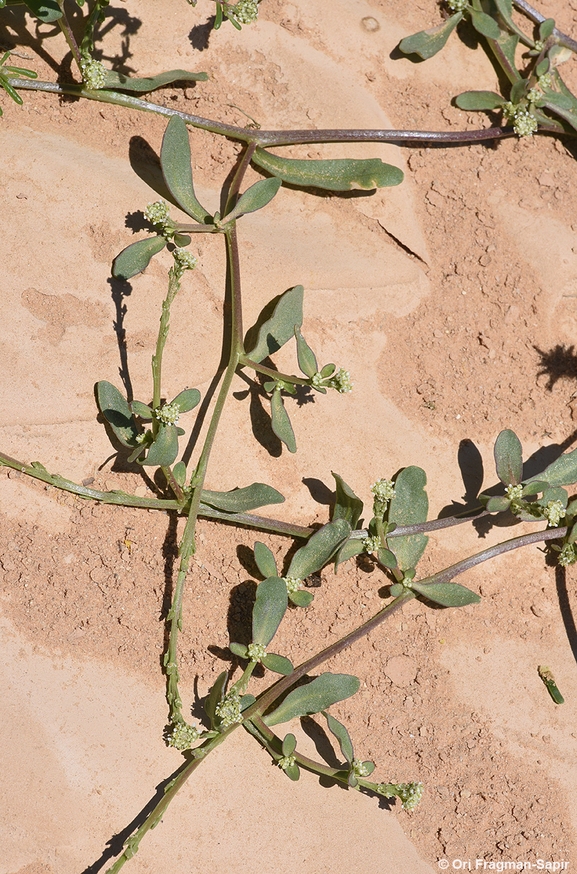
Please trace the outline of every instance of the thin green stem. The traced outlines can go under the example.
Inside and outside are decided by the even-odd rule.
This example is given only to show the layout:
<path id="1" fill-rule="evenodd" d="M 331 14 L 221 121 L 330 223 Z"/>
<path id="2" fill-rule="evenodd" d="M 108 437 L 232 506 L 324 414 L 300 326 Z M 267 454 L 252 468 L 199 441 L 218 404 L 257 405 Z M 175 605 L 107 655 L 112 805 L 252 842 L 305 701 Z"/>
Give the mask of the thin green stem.
<path id="1" fill-rule="evenodd" d="M 159 824 L 171 802 L 189 778 L 207 756 L 211 752 L 225 740 L 240 725 L 236 724 L 217 736 L 212 738 L 196 749 L 193 754 L 194 756 L 180 772 L 167 786 L 163 796 L 135 833 L 125 842 L 123 852 L 104 874 L 118 874 L 126 862 L 133 858 L 136 853 L 143 838 L 148 832 Z"/>
<path id="2" fill-rule="evenodd" d="M 239 360 L 239 366 L 243 367 L 247 367 L 276 381 L 283 380 L 281 381 L 297 385 L 310 385 L 310 379 L 283 373 L 261 364 L 254 361 L 244 354 L 241 354 Z"/>
<path id="3" fill-rule="evenodd" d="M 185 582 L 191 558 L 195 551 L 195 539 L 196 521 L 199 515 L 202 492 L 211 453 L 222 414 L 239 361 L 239 357 L 242 350 L 242 308 L 240 270 L 236 225 L 234 221 L 225 231 L 227 247 L 227 268 L 230 297 L 230 311 L 231 315 L 229 359 L 222 381 L 199 460 L 194 474 L 191 480 L 193 491 L 188 517 L 179 550 L 180 562 L 172 604 L 167 618 L 170 626 L 168 646 L 164 658 L 164 663 L 167 675 L 167 699 L 169 706 L 171 723 L 182 720 L 181 710 L 182 703 L 178 689 L 179 676 L 177 655 L 179 633 L 182 627 L 182 604 Z M 240 186 L 242 176 L 238 182 Z"/>
<path id="4" fill-rule="evenodd" d="M 251 161 L 253 154 L 257 147 L 256 142 L 250 142 L 243 155 L 235 174 L 228 192 L 223 219 L 233 209 L 236 204 L 239 194 L 242 181 Z"/>
<path id="5" fill-rule="evenodd" d="M 167 295 L 162 304 L 160 323 L 155 352 L 152 357 L 153 393 L 152 407 L 154 411 L 160 407 L 162 396 L 162 359 L 170 327 L 170 312 L 173 301 L 181 287 L 182 270 L 175 263 L 169 272 L 169 282 Z M 185 503 L 186 497 L 181 487 L 176 481 L 169 466 L 163 465 L 161 468 L 166 479 L 181 506 Z M 152 431 L 153 437 L 157 436 L 159 428 L 159 420 L 155 417 L 152 422 Z"/>

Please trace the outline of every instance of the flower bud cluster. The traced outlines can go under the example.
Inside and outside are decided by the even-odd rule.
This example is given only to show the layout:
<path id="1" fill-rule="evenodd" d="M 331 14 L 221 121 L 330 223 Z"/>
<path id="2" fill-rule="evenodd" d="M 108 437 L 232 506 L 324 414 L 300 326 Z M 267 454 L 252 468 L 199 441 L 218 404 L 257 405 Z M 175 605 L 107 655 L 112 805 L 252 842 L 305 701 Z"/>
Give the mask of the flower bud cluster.
<path id="1" fill-rule="evenodd" d="M 547 505 L 543 510 L 543 514 L 548 521 L 548 527 L 558 527 L 561 520 L 565 514 L 565 509 L 561 501 L 557 500 L 549 501 Z"/>
<path id="2" fill-rule="evenodd" d="M 288 595 L 295 594 L 300 588 L 302 583 L 301 579 L 293 577 L 285 577 L 284 581 L 286 585 Z"/>
<path id="3" fill-rule="evenodd" d="M 175 424 L 178 422 L 180 414 L 180 408 L 177 403 L 171 402 L 173 403 L 165 404 L 154 411 L 155 418 L 163 424 Z"/>
<path id="4" fill-rule="evenodd" d="M 257 20 L 258 16 L 258 0 L 239 0 L 236 4 L 230 8 L 233 13 L 235 18 L 242 24 L 250 24 Z"/>
<path id="5" fill-rule="evenodd" d="M 381 545 L 381 541 L 379 536 L 375 535 L 376 536 L 369 536 L 363 539 L 362 543 L 364 548 L 367 553 L 371 553 L 375 552 L 379 549 Z"/>
<path id="6" fill-rule="evenodd" d="M 576 563 L 577 561 L 577 556 L 575 544 L 565 543 L 561 549 L 560 549 L 557 561 L 562 567 L 566 567 Z"/>
<path id="7" fill-rule="evenodd" d="M 324 378 L 320 372 L 315 373 L 311 378 L 311 385 L 315 388 L 332 388 L 336 390 L 340 393 L 347 393 L 352 391 L 353 385 L 351 380 L 349 371 L 345 370 L 344 368 L 340 368 L 332 375 Z"/>
<path id="8" fill-rule="evenodd" d="M 260 662 L 266 655 L 266 649 L 264 645 L 260 644 L 250 643 L 247 648 L 248 652 L 248 658 L 252 661 L 256 662 Z"/>
<path id="9" fill-rule="evenodd" d="M 518 109 L 515 114 L 512 120 L 515 133 L 520 137 L 532 136 L 538 129 L 538 122 L 534 115 L 527 109 Z"/>
<path id="10" fill-rule="evenodd" d="M 104 87 L 106 78 L 106 69 L 101 62 L 88 57 L 82 60 L 80 65 L 83 81 L 86 87 L 92 90 L 102 89 Z"/>
<path id="11" fill-rule="evenodd" d="M 296 758 L 295 755 L 290 755 L 288 756 L 283 756 L 278 760 L 277 764 L 282 770 L 286 770 L 290 767 L 294 766 L 296 762 Z"/>
<path id="12" fill-rule="evenodd" d="M 468 4 L 467 0 L 448 0 L 447 4 L 449 8 L 452 12 L 462 12 L 467 8 Z"/>
<path id="13" fill-rule="evenodd" d="M 376 499 L 382 503 L 387 503 L 395 496 L 395 489 L 394 484 L 391 480 L 384 479 L 377 480 L 371 487 L 371 492 Z"/>
<path id="14" fill-rule="evenodd" d="M 189 269 L 194 269 L 197 263 L 197 258 L 185 249 L 178 247 L 173 250 L 172 254 L 177 266 L 182 271 Z"/>
<path id="15" fill-rule="evenodd" d="M 373 763 L 369 762 L 365 762 L 359 759 L 354 759 L 351 765 L 351 769 L 354 775 L 358 777 L 365 777 L 371 774 L 374 768 Z"/>
<path id="16" fill-rule="evenodd" d="M 219 717 L 221 725 L 221 730 L 225 730 L 235 724 L 242 722 L 242 715 L 241 711 L 240 698 L 237 692 L 231 692 L 215 707 L 215 714 Z"/>
<path id="17" fill-rule="evenodd" d="M 397 797 L 401 800 L 403 808 L 407 810 L 412 810 L 418 805 L 422 797 L 424 788 L 422 783 L 413 782 L 405 784 L 378 784 L 375 791 L 387 798 Z"/>
<path id="18" fill-rule="evenodd" d="M 182 722 L 175 726 L 168 739 L 168 745 L 180 751 L 189 750 L 201 735 L 201 733 L 195 726 Z"/>

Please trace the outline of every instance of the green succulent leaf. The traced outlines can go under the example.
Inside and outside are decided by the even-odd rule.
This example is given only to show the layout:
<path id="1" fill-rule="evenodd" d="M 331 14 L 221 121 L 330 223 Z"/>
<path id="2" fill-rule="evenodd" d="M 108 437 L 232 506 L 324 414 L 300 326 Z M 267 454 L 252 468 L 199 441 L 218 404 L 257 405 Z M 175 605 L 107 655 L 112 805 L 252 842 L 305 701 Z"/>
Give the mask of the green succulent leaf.
<path id="1" fill-rule="evenodd" d="M 228 680 L 228 671 L 223 671 L 219 676 L 211 688 L 204 704 L 204 708 L 211 725 L 212 730 L 217 728 L 216 707 L 221 702 L 224 697 Z"/>
<path id="2" fill-rule="evenodd" d="M 160 158 L 162 170 L 166 184 L 176 203 L 189 215 L 201 223 L 210 223 L 211 217 L 197 199 L 194 191 L 191 164 L 191 155 L 188 131 L 184 122 L 179 116 L 173 116 L 168 123 L 163 139 Z"/>
<path id="3" fill-rule="evenodd" d="M 549 488 L 549 483 L 545 481 L 535 480 L 536 481 L 531 481 L 523 487 L 522 496 L 525 497 L 535 495 L 544 491 Z"/>
<path id="4" fill-rule="evenodd" d="M 520 77 L 512 86 L 510 94 L 510 101 L 516 106 L 526 95 L 529 89 L 529 85 L 528 80 Z"/>
<path id="5" fill-rule="evenodd" d="M 252 350 L 247 353 L 250 359 L 257 363 L 273 354 L 287 342 L 294 337 L 295 327 L 301 328 L 303 318 L 303 300 L 304 290 L 303 286 L 299 285 L 288 290 L 267 305 L 260 315 L 255 326 L 248 331 L 245 341 L 245 348 Z"/>
<path id="6" fill-rule="evenodd" d="M 466 605 L 480 602 L 480 596 L 458 583 L 439 583 L 423 584 L 412 582 L 412 589 L 433 602 L 445 607 L 461 607 Z"/>
<path id="7" fill-rule="evenodd" d="M 114 260 L 112 268 L 112 275 L 116 278 L 127 280 L 139 273 L 143 272 L 149 264 L 152 257 L 166 247 L 166 240 L 161 236 L 155 236 L 146 238 L 133 243 L 120 252 Z"/>
<path id="8" fill-rule="evenodd" d="M 405 54 L 415 54 L 425 60 L 430 58 L 442 50 L 451 34 L 463 17 L 463 12 L 457 12 L 441 24 L 435 27 L 416 33 L 401 40 L 399 44 L 399 49 Z"/>
<path id="9" fill-rule="evenodd" d="M 281 179 L 273 177 L 267 179 L 261 180 L 252 185 L 247 191 L 242 194 L 235 206 L 224 218 L 227 222 L 235 220 L 241 216 L 258 210 L 266 206 L 274 198 L 282 184 Z"/>
<path id="10" fill-rule="evenodd" d="M 110 425 L 115 435 L 124 446 L 134 447 L 139 432 L 135 422 L 134 417 L 126 399 L 115 386 L 106 381 L 99 381 L 96 385 L 96 393 L 99 410 Z"/>
<path id="11" fill-rule="evenodd" d="M 296 453 L 296 440 L 290 419 L 284 405 L 284 402 L 280 391 L 274 390 L 271 397 L 271 426 L 274 434 L 286 445 L 288 450 L 292 453 Z"/>
<path id="12" fill-rule="evenodd" d="M 332 474 L 336 483 L 336 499 L 332 514 L 332 521 L 339 519 L 345 519 L 354 531 L 363 510 L 363 502 L 346 483 L 341 476 L 333 471 Z"/>
<path id="13" fill-rule="evenodd" d="M 274 636 L 285 614 L 288 604 L 288 599 L 286 585 L 284 579 L 279 577 L 270 577 L 258 584 L 252 618 L 252 642 L 266 647 Z"/>
<path id="14" fill-rule="evenodd" d="M 152 77 L 132 78 L 123 74 L 112 71 L 107 71 L 103 88 L 107 90 L 124 91 L 136 93 L 144 93 L 153 91 L 164 86 L 176 82 L 205 81 L 209 78 L 206 72 L 194 73 L 178 69 L 165 72 Z"/>
<path id="15" fill-rule="evenodd" d="M 460 109 L 477 111 L 492 110 L 502 107 L 507 101 L 500 95 L 491 91 L 468 91 L 460 94 L 456 97 L 455 102 Z"/>
<path id="16" fill-rule="evenodd" d="M 476 31 L 489 39 L 496 40 L 500 37 L 501 31 L 496 21 L 489 15 L 483 12 L 475 10 L 471 10 L 471 22 Z"/>
<path id="17" fill-rule="evenodd" d="M 152 420 L 153 416 L 153 412 L 151 408 L 147 405 L 139 401 L 131 401 L 130 407 L 133 413 L 138 416 L 142 419 L 146 421 Z"/>
<path id="18" fill-rule="evenodd" d="M 182 461 L 178 461 L 174 466 L 172 471 L 174 478 L 180 487 L 183 488 L 186 483 L 186 464 Z"/>
<path id="19" fill-rule="evenodd" d="M 323 715 L 326 719 L 329 730 L 338 740 L 342 755 L 349 764 L 353 763 L 354 753 L 352 742 L 348 731 L 344 725 L 327 712 L 323 711 Z"/>
<path id="20" fill-rule="evenodd" d="M 237 513 L 246 512 L 260 507 L 284 502 L 285 498 L 275 489 L 263 483 L 254 483 L 249 486 L 225 492 L 203 490 L 201 499 L 203 503 L 220 510 L 227 512 Z"/>
<path id="21" fill-rule="evenodd" d="M 510 429 L 506 429 L 501 431 L 496 440 L 494 448 L 494 455 L 496 466 L 496 473 L 502 483 L 507 486 L 520 484 L 522 479 L 523 464 L 522 455 L 522 446 L 520 441 L 516 434 Z"/>
<path id="22" fill-rule="evenodd" d="M 335 558 L 335 572 L 336 572 L 340 564 L 364 552 L 365 548 L 361 539 L 357 538 L 349 538 L 338 551 Z"/>
<path id="23" fill-rule="evenodd" d="M 496 42 L 499 48 L 509 63 L 510 75 L 516 79 L 520 79 L 521 77 L 517 69 L 516 53 L 522 32 L 515 28 L 516 32 L 512 33 L 506 30 L 502 31 L 499 38 Z"/>
<path id="24" fill-rule="evenodd" d="M 549 502 L 558 501 L 562 504 L 563 508 L 566 508 L 568 503 L 568 494 L 566 490 L 560 487 L 548 487 L 543 493 L 542 497 L 537 503 L 545 508 Z"/>
<path id="25" fill-rule="evenodd" d="M 301 686 L 291 691 L 278 707 L 269 714 L 263 717 L 263 721 L 270 726 L 286 722 L 292 719 L 321 712 L 333 704 L 352 696 L 358 691 L 360 684 L 358 678 L 353 675 L 325 673 L 316 678 L 306 685 Z"/>
<path id="26" fill-rule="evenodd" d="M 486 509 L 489 513 L 504 512 L 510 508 L 511 501 L 508 497 L 502 496 L 489 497 L 485 504 Z"/>
<path id="27" fill-rule="evenodd" d="M 311 187 L 334 191 L 346 191 L 355 189 L 370 190 L 377 188 L 394 186 L 403 182 L 404 174 L 400 169 L 376 159 L 303 160 L 283 158 L 262 149 L 256 149 L 252 159 L 253 163 L 285 182 L 300 187 Z"/>
<path id="28" fill-rule="evenodd" d="M 539 28 L 539 37 L 541 41 L 547 40 L 552 34 L 555 28 L 555 19 L 549 18 L 541 22 Z"/>
<path id="29" fill-rule="evenodd" d="M 271 550 L 264 543 L 257 541 L 254 546 L 254 555 L 256 564 L 259 571 L 265 578 L 270 577 L 276 577 L 278 574 L 275 558 Z"/>
<path id="30" fill-rule="evenodd" d="M 232 641 L 229 645 L 230 651 L 235 655 L 241 658 L 246 659 L 248 658 L 248 648 L 246 645 L 233 642 Z"/>
<path id="31" fill-rule="evenodd" d="M 300 777 L 300 770 L 298 765 L 295 763 L 292 765 L 290 765 L 284 769 L 284 773 L 294 782 L 298 781 Z"/>
<path id="32" fill-rule="evenodd" d="M 318 366 L 316 356 L 305 340 L 301 332 L 299 327 L 295 325 L 294 331 L 297 344 L 297 358 L 300 369 L 309 378 L 318 372 Z"/>
<path id="33" fill-rule="evenodd" d="M 571 100 L 567 95 L 551 91 L 547 91 L 545 99 L 539 104 L 565 121 L 575 129 L 577 130 L 577 118 L 576 105 L 577 101 Z"/>
<path id="34" fill-rule="evenodd" d="M 309 607 L 314 599 L 314 595 L 310 591 L 302 590 L 298 590 L 288 595 L 290 601 L 296 606 L 303 608 Z"/>
<path id="35" fill-rule="evenodd" d="M 388 511 L 388 522 L 400 526 L 410 525 L 425 522 L 427 518 L 428 508 L 428 498 L 424 489 L 427 481 L 425 472 L 420 468 L 413 465 L 400 471 L 395 481 L 395 494 L 390 503 Z M 388 545 L 396 558 L 398 567 L 404 571 L 414 568 L 420 559 L 427 545 L 428 536 L 421 534 L 395 537 Z"/>
<path id="36" fill-rule="evenodd" d="M 196 389 L 186 389 L 181 392 L 173 399 L 172 403 L 178 405 L 180 412 L 183 413 L 190 411 L 196 407 L 200 401 L 201 396 L 199 391 Z"/>
<path id="37" fill-rule="evenodd" d="M 43 22 L 48 23 L 58 20 L 62 17 L 63 13 L 57 0 L 26 0 L 25 4 L 32 13 Z"/>
<path id="38" fill-rule="evenodd" d="M 160 424 L 155 438 L 147 453 L 146 458 L 140 462 L 145 466 L 151 466 L 168 467 L 174 462 L 178 454 L 178 432 L 175 424 Z"/>
<path id="39" fill-rule="evenodd" d="M 284 738 L 282 742 L 282 752 L 283 756 L 289 756 L 293 754 L 296 748 L 297 743 L 296 738 L 293 733 L 288 733 Z"/>
<path id="40" fill-rule="evenodd" d="M 338 548 L 350 536 L 351 528 L 349 522 L 344 519 L 339 519 L 326 524 L 312 535 L 304 546 L 299 549 L 293 556 L 286 576 L 303 580 L 311 574 L 321 570 L 330 560 Z"/>
<path id="41" fill-rule="evenodd" d="M 380 564 L 389 569 L 395 569 L 398 567 L 397 558 L 393 552 L 389 549 L 382 547 L 378 549 L 377 554 L 378 560 Z"/>
<path id="42" fill-rule="evenodd" d="M 290 660 L 277 654 L 271 653 L 267 653 L 267 655 L 262 658 L 262 663 L 267 669 L 279 674 L 286 676 L 290 675 L 295 670 Z"/>

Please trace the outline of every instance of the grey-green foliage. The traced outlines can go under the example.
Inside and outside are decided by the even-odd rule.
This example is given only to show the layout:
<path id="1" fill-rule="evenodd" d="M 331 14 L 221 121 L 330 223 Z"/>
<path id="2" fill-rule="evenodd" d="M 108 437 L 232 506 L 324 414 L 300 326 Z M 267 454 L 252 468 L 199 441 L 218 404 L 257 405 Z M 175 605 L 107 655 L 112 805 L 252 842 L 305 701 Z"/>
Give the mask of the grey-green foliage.
<path id="1" fill-rule="evenodd" d="M 305 685 L 299 686 L 288 694 L 277 708 L 263 717 L 263 721 L 270 727 L 296 718 L 321 712 L 333 704 L 352 696 L 357 692 L 360 685 L 358 678 L 351 675 L 325 673 Z"/>
<path id="2" fill-rule="evenodd" d="M 184 122 L 179 116 L 173 116 L 168 123 L 163 139 L 160 158 L 163 175 L 168 189 L 175 201 L 183 211 L 200 223 L 208 223 L 211 219 L 210 215 L 197 199 L 194 190 L 191 165 L 191 155 L 188 131 Z"/>
<path id="3" fill-rule="evenodd" d="M 245 340 L 245 346 L 249 358 L 258 364 L 277 351 L 295 335 L 295 327 L 300 328 L 303 320 L 303 303 L 304 289 L 302 285 L 297 285 L 276 298 L 267 305 L 261 313 L 256 323 L 247 333 Z"/>
<path id="4" fill-rule="evenodd" d="M 112 273 L 115 278 L 127 280 L 144 271 L 149 264 L 153 256 L 166 247 L 166 240 L 161 236 L 156 236 L 143 239 L 131 244 L 119 253 L 114 260 L 112 268 Z"/>
<path id="5" fill-rule="evenodd" d="M 312 187 L 334 191 L 347 191 L 353 189 L 367 190 L 398 185 L 403 181 L 404 176 L 401 170 L 378 159 L 364 159 L 304 160 L 285 158 L 273 154 L 263 149 L 257 148 L 252 159 L 253 163 L 285 182 L 300 187 Z"/>
<path id="6" fill-rule="evenodd" d="M 286 585 L 283 579 L 278 577 L 270 577 L 258 584 L 252 619 L 252 643 L 261 644 L 266 647 L 274 636 L 283 618 L 287 608 L 288 600 Z"/>
<path id="7" fill-rule="evenodd" d="M 331 559 L 339 547 L 348 537 L 351 531 L 351 527 L 348 521 L 344 519 L 338 519 L 326 524 L 312 535 L 305 545 L 296 552 L 291 561 L 286 576 L 303 580 L 307 577 L 323 568 Z"/>
<path id="8" fill-rule="evenodd" d="M 402 469 L 395 479 L 395 492 L 388 509 L 387 520 L 389 524 L 406 526 L 426 522 L 428 509 L 428 499 L 425 489 L 427 480 L 425 472 L 421 468 L 413 466 Z M 425 549 L 429 538 L 420 532 L 416 534 L 396 537 L 389 542 L 389 549 L 394 553 L 399 568 L 403 571 L 415 568 Z"/>

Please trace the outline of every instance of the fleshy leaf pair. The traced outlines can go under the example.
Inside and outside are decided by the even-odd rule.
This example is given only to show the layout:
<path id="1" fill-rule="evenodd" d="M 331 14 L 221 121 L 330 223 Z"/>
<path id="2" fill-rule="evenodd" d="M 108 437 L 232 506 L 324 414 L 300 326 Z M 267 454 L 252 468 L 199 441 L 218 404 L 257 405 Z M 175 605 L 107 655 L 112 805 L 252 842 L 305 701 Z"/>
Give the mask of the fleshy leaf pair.
<path id="1" fill-rule="evenodd" d="M 294 554 L 288 568 L 284 583 L 290 601 L 297 606 L 306 607 L 312 603 L 314 597 L 311 592 L 296 588 L 300 582 L 320 570 L 329 562 L 341 545 L 348 537 L 351 531 L 350 524 L 345 520 L 336 520 L 326 524 L 312 535 L 305 545 Z M 258 568 L 262 575 L 266 577 L 278 577 L 278 569 L 274 556 L 269 548 L 263 542 L 256 542 L 254 549 L 255 560 Z"/>

